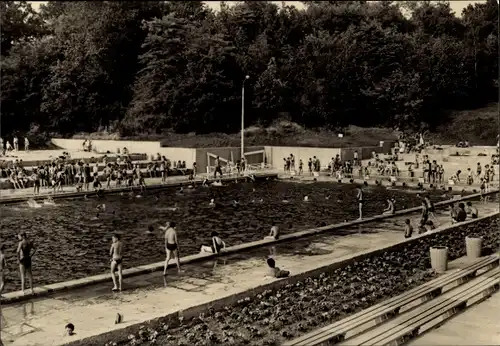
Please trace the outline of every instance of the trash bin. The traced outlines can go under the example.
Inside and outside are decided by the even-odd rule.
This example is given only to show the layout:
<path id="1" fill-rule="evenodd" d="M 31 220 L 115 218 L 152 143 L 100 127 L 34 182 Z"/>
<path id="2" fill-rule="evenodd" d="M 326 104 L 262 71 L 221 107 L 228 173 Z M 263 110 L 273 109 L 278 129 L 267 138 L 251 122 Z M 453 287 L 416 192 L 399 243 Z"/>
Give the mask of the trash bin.
<path id="1" fill-rule="evenodd" d="M 444 246 L 437 246 L 435 247 L 431 247 L 430 249 L 431 265 L 432 269 L 436 271 L 438 273 L 442 273 L 446 271 L 447 270 L 448 254 L 448 248 Z"/>
<path id="2" fill-rule="evenodd" d="M 482 238 L 472 237 L 466 237 L 465 241 L 466 243 L 466 250 L 467 256 L 469 259 L 473 259 L 481 257 L 482 249 L 482 244 L 483 240 Z"/>

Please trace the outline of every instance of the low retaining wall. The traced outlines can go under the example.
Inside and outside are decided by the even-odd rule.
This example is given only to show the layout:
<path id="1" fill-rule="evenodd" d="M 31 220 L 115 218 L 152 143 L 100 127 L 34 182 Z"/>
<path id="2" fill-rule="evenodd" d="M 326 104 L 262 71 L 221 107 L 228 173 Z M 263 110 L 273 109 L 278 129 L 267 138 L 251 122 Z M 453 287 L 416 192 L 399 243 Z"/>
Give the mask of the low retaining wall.
<path id="1" fill-rule="evenodd" d="M 218 300 L 173 313 L 163 317 L 153 319 L 142 323 L 111 331 L 100 335 L 69 343 L 68 346 L 79 346 L 102 345 L 108 342 L 113 342 L 119 344 L 127 342 L 130 334 L 135 336 L 141 328 L 151 328 L 158 331 L 165 325 L 172 329 L 207 311 L 213 312 L 222 310 L 226 307 L 235 305 L 245 298 L 250 298 L 267 291 L 276 291 L 285 287 L 289 287 L 310 278 L 314 278 L 324 274 L 328 274 L 338 269 L 348 266 L 355 266 L 361 262 L 375 256 L 400 252 L 404 253 L 417 251 L 426 253 L 420 254 L 418 263 L 410 263 L 409 268 L 421 267 L 430 268 L 429 248 L 438 245 L 447 246 L 449 250 L 449 261 L 465 255 L 465 235 L 475 235 L 485 237 L 485 246 L 498 246 L 498 244 L 492 244 L 491 230 L 482 228 L 482 224 L 498 218 L 500 214 L 497 212 L 478 219 L 440 228 L 394 244 L 373 250 L 364 251 L 339 259 L 328 265 L 310 271 L 299 273 L 288 278 L 274 281 L 244 292 L 227 296 Z"/>
<path id="2" fill-rule="evenodd" d="M 420 211 L 423 207 L 416 207 L 399 211 L 392 215 L 379 215 L 361 220 L 356 220 L 348 222 L 305 230 L 282 236 L 277 240 L 269 240 L 265 239 L 261 240 L 228 247 L 225 251 L 218 255 L 214 254 L 197 254 L 186 256 L 180 259 L 181 264 L 195 263 L 209 260 L 221 256 L 225 256 L 243 252 L 248 250 L 266 246 L 271 246 L 280 243 L 311 236 L 352 226 L 359 225 L 375 221 L 383 220 Z M 97 284 L 109 281 L 109 273 L 79 279 L 47 285 L 39 287 L 35 287 L 35 297 L 46 296 L 55 293 Z M 123 277 L 129 277 L 152 273 L 163 270 L 164 266 L 164 261 L 123 270 Z M 20 291 L 5 294 L 0 301 L 3 304 L 7 304 L 30 299 L 34 296 L 30 294 L 23 295 Z M 481 194 L 474 194 L 456 200 L 444 201 L 435 204 L 436 207 L 441 207 L 462 201 L 478 198 Z M 168 267 L 172 267 L 176 264 L 171 263 Z M 498 190 L 490 193 L 490 194 L 497 193 Z"/>
<path id="3" fill-rule="evenodd" d="M 92 140 L 93 149 L 100 153 L 104 153 L 108 151 L 111 153 L 116 153 L 119 148 L 121 152 L 125 146 L 128 149 L 129 153 L 136 153 L 145 154 L 149 157 L 158 153 L 173 161 L 186 161 L 187 167 L 192 167 L 193 162 L 196 160 L 196 148 L 179 148 L 161 147 L 160 141 L 138 141 L 116 140 Z M 52 143 L 59 147 L 72 151 L 78 151 L 82 150 L 82 145 L 84 141 L 81 139 L 73 139 L 51 138 Z"/>

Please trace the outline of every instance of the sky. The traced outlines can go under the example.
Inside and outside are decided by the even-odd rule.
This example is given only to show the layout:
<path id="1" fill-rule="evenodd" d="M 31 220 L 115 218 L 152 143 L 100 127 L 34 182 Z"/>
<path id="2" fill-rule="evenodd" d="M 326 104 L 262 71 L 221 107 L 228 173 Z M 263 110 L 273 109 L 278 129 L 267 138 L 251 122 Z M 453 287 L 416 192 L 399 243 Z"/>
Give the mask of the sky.
<path id="1" fill-rule="evenodd" d="M 480 1 L 450 1 L 450 5 L 452 9 L 455 13 L 455 15 L 460 16 L 463 9 L 470 4 L 485 2 L 486 0 Z M 205 1 L 206 4 L 211 8 L 215 10 L 220 9 L 220 1 Z M 299 1 L 284 1 L 288 5 L 293 5 L 299 8 L 303 8 L 304 5 Z M 46 1 L 27 1 L 31 3 L 34 9 L 38 9 L 41 4 L 46 3 Z M 229 5 L 236 3 L 236 1 L 225 1 Z M 271 1 L 281 6 L 282 1 Z"/>

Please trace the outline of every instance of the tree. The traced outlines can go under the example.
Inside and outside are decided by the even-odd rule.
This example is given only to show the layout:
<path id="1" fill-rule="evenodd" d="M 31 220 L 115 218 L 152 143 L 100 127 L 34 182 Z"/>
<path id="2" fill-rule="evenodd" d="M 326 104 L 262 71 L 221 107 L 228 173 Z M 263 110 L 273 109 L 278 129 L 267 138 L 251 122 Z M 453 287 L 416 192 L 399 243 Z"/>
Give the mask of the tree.
<path id="1" fill-rule="evenodd" d="M 2 56 L 8 55 L 10 50 L 14 45 L 23 41 L 27 41 L 39 37 L 44 34 L 43 27 L 43 23 L 41 18 L 33 9 L 27 1 L 2 1 L 0 4 L 0 17 L 1 39 L 1 45 L 0 47 Z"/>
<path id="2" fill-rule="evenodd" d="M 351 124 L 361 126 L 391 126 L 409 129 L 438 128 L 447 123 L 447 110 L 481 106 L 498 98 L 498 3 L 493 0 L 465 8 L 462 18 L 455 17 L 447 1 L 379 2 L 355 1 L 310 1 L 304 9 L 265 1 L 242 1 L 233 6 L 221 3 L 221 12 L 212 12 L 201 1 L 49 2 L 41 8 L 40 15 L 34 13 L 26 2 L 2 2 L 2 52 L 1 71 L 2 130 L 26 131 L 35 123 L 41 131 L 71 134 L 80 131 L 94 131 L 116 123 L 124 135 L 169 132 L 237 132 L 240 126 L 241 88 L 245 74 L 252 77 L 246 83 L 245 123 L 268 125 L 284 116 L 308 128 L 342 128 Z"/>

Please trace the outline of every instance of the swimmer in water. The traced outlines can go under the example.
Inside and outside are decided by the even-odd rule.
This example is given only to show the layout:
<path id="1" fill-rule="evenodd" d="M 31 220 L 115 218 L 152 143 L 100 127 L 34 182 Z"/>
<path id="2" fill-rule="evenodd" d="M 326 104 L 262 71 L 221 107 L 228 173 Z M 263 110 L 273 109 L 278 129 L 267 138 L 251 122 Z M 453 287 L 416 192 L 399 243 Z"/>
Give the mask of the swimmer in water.
<path id="1" fill-rule="evenodd" d="M 144 233 L 149 234 L 153 234 L 154 232 L 154 228 L 151 224 L 149 227 L 148 225 L 148 230 Z"/>
<path id="2" fill-rule="evenodd" d="M 329 200 L 330 199 L 330 195 L 326 195 L 328 196 L 325 196 L 325 200 Z"/>
<path id="3" fill-rule="evenodd" d="M 304 197 L 304 202 L 308 202 L 309 201 L 309 197 L 307 196 Z"/>
<path id="4" fill-rule="evenodd" d="M 53 198 L 49 196 L 45 201 L 44 199 L 44 204 L 47 205 L 55 205 L 55 203 L 53 199 L 51 199 Z"/>
<path id="5" fill-rule="evenodd" d="M 233 200 L 233 203 L 232 203 L 234 207 L 237 207 L 239 204 L 239 202 L 235 200 Z"/>
<path id="6" fill-rule="evenodd" d="M 99 210 L 105 211 L 106 209 L 106 205 L 104 204 L 100 204 L 96 206 L 96 210 L 101 211 Z"/>
<path id="7" fill-rule="evenodd" d="M 214 199 L 211 199 L 210 203 L 209 204 L 210 207 L 215 207 L 216 205 L 214 201 Z"/>
<path id="8" fill-rule="evenodd" d="M 37 203 L 34 199 L 29 199 L 27 202 L 29 207 L 34 208 L 38 208 L 42 207 L 42 205 Z"/>
<path id="9" fill-rule="evenodd" d="M 123 245 L 118 234 L 114 234 L 112 238 L 112 244 L 110 249 L 111 263 L 111 267 L 110 265 L 112 279 L 114 286 L 112 291 L 121 291 L 122 289 L 123 276 L 122 275 Z M 116 278 L 115 271 L 118 271 L 118 286 Z"/>
<path id="10" fill-rule="evenodd" d="M 177 204 L 176 202 L 174 206 L 175 207 L 167 207 L 166 209 L 170 211 L 176 211 L 178 209 Z"/>
<path id="11" fill-rule="evenodd" d="M 181 273 L 179 254 L 179 248 L 178 244 L 177 233 L 175 227 L 176 226 L 175 222 L 167 222 L 165 227 L 161 227 L 162 229 L 166 229 L 165 236 L 165 244 L 166 256 L 163 275 L 166 276 L 167 274 L 167 270 L 170 259 L 174 259 L 175 258 L 177 266 L 178 272 Z"/>

